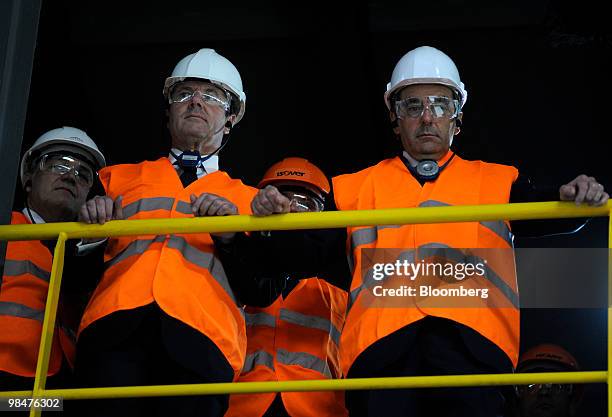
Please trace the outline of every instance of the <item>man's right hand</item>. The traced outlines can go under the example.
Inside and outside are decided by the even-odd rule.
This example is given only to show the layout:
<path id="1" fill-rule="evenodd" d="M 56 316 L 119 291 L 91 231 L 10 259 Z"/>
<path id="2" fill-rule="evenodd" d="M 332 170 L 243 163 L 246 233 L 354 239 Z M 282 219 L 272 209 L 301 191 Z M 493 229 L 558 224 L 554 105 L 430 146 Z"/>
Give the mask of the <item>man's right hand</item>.
<path id="1" fill-rule="evenodd" d="M 251 208 L 254 215 L 259 216 L 266 216 L 272 214 L 290 213 L 290 200 L 275 187 L 271 185 L 268 185 L 264 188 L 259 190 L 258 192 L 251 202 Z"/>
<path id="2" fill-rule="evenodd" d="M 91 224 L 97 223 L 101 225 L 110 220 L 123 220 L 122 200 L 122 196 L 117 197 L 117 199 L 113 201 L 110 197 L 104 196 L 96 196 L 83 204 L 79 212 L 78 221 Z"/>

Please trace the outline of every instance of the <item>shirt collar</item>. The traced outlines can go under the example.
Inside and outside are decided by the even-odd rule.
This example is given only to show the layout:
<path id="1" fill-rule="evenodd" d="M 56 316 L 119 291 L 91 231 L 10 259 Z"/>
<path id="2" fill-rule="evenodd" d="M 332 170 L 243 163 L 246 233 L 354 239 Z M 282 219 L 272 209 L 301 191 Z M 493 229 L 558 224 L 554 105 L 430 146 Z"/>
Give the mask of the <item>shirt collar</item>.
<path id="1" fill-rule="evenodd" d="M 403 153 L 403 155 L 408 162 L 409 162 L 410 166 L 415 167 L 418 163 L 418 161 L 411 156 L 408 152 L 404 150 Z"/>
<path id="2" fill-rule="evenodd" d="M 31 208 L 27 207 L 22 210 L 22 212 L 25 217 L 29 219 L 30 220 L 32 224 L 41 224 L 46 223 L 44 219 L 34 210 Z"/>
<path id="3" fill-rule="evenodd" d="M 219 170 L 219 159 L 218 155 L 213 155 L 205 161 L 200 164 L 197 169 L 196 173 L 199 179 L 205 175 L 212 173 Z M 175 165 L 176 159 L 173 154 L 181 155 L 183 151 L 177 148 L 172 148 L 168 156 L 169 161 L 174 167 L 178 172 L 180 169 L 179 165 Z"/>
<path id="4" fill-rule="evenodd" d="M 408 152 L 404 150 L 403 155 L 405 158 L 409 163 L 411 167 L 415 167 L 418 165 L 419 161 L 412 157 Z M 437 161 L 440 165 L 444 164 L 453 154 L 453 153 L 450 149 L 441 159 Z"/>

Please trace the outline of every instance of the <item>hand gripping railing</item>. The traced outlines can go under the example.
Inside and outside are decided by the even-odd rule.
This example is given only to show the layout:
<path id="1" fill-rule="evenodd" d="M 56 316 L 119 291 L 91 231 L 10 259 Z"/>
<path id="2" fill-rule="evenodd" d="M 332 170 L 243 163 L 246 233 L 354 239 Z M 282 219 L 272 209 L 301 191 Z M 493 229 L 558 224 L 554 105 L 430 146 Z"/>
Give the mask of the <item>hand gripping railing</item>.
<path id="1" fill-rule="evenodd" d="M 58 238 L 54 255 L 33 391 L 0 392 L 0 397 L 61 397 L 65 399 L 87 399 L 251 393 L 297 391 L 348 390 L 446 387 L 492 386 L 537 383 L 608 383 L 608 416 L 612 417 L 612 373 L 610 369 L 612 357 L 612 260 L 609 254 L 608 283 L 608 363 L 606 371 L 511 374 L 499 374 L 403 377 L 267 382 L 215 383 L 206 384 L 67 389 L 45 389 L 62 274 L 65 243 L 66 239 L 162 234 L 330 228 L 334 227 L 436 223 L 499 220 L 515 220 L 610 216 L 612 208 L 612 201 L 601 207 L 578 206 L 565 202 L 543 202 L 497 205 L 459 206 L 288 214 L 264 217 L 238 216 L 168 219 L 111 221 L 103 225 L 87 225 L 80 223 L 54 223 L 35 225 L 0 225 L 0 240 L 34 240 Z M 609 227 L 609 247 L 612 248 L 612 220 Z M 40 416 L 40 409 L 31 408 L 30 416 Z"/>

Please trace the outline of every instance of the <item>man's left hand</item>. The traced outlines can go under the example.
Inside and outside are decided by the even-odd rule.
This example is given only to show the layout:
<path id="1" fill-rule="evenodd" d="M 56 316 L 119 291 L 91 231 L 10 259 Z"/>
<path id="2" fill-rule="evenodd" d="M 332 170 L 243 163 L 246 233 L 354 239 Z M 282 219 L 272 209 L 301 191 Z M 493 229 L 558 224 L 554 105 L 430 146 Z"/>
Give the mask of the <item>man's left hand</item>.
<path id="1" fill-rule="evenodd" d="M 190 197 L 193 215 L 197 217 L 210 216 L 238 215 L 238 208 L 231 202 L 223 197 L 210 193 L 204 193 L 197 197 L 194 193 Z M 235 236 L 235 232 L 230 232 L 226 233 L 211 233 L 212 236 L 215 236 L 224 240 L 231 240 Z"/>
<path id="2" fill-rule="evenodd" d="M 592 206 L 600 206 L 606 204 L 610 196 L 604 190 L 604 186 L 597 182 L 595 178 L 584 175 L 579 175 L 578 177 L 566 184 L 561 186 L 559 190 L 560 196 L 560 200 L 565 201 L 574 201 L 578 205 L 584 202 Z"/>

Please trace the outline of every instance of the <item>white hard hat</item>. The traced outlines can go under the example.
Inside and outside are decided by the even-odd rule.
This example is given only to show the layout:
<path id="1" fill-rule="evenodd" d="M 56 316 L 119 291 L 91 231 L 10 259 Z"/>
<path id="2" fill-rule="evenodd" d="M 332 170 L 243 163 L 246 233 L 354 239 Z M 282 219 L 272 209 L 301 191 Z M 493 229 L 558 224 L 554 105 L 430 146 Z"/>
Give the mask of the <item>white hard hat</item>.
<path id="1" fill-rule="evenodd" d="M 390 100 L 395 93 L 406 86 L 416 84 L 439 84 L 444 85 L 454 90 L 463 107 L 467 99 L 467 91 L 460 79 L 458 70 L 451 58 L 441 51 L 435 48 L 427 46 L 422 46 L 410 51 L 399 60 L 394 69 L 384 97 L 387 107 L 391 110 L 391 105 Z"/>
<path id="2" fill-rule="evenodd" d="M 226 58 L 218 54 L 215 50 L 209 48 L 205 48 L 183 58 L 175 67 L 171 76 L 165 80 L 163 91 L 164 95 L 167 99 L 170 88 L 176 83 L 183 81 L 188 78 L 194 78 L 207 80 L 234 95 L 238 105 L 234 107 L 236 115 L 235 125 L 241 120 L 245 111 L 245 107 L 246 95 L 243 90 L 242 81 L 239 73 L 236 67 Z"/>
<path id="3" fill-rule="evenodd" d="M 100 151 L 94 141 L 82 130 L 72 127 L 63 127 L 48 131 L 39 137 L 30 148 L 24 154 L 21 161 L 20 172 L 21 185 L 25 185 L 25 178 L 28 166 L 32 157 L 37 157 L 45 153 L 60 151 L 69 152 L 80 155 L 93 164 L 95 171 L 107 165 L 104 156 Z"/>

